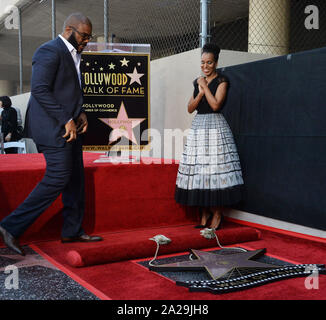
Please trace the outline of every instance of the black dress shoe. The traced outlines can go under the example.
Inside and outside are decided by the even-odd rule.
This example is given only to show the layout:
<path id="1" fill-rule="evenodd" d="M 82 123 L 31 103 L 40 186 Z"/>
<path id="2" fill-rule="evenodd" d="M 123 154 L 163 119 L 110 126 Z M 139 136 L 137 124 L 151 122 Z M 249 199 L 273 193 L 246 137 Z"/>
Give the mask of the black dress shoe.
<path id="1" fill-rule="evenodd" d="M 25 254 L 23 250 L 20 246 L 17 239 L 16 239 L 8 232 L 3 228 L 0 225 L 0 236 L 2 237 L 3 241 L 9 249 L 13 250 L 14 252 L 24 256 Z"/>
<path id="2" fill-rule="evenodd" d="M 68 237 L 66 238 L 62 237 L 61 240 L 62 243 L 81 242 L 92 242 L 101 241 L 103 240 L 102 237 L 98 236 L 90 236 L 86 234 L 83 234 L 83 235 L 76 237 Z"/>

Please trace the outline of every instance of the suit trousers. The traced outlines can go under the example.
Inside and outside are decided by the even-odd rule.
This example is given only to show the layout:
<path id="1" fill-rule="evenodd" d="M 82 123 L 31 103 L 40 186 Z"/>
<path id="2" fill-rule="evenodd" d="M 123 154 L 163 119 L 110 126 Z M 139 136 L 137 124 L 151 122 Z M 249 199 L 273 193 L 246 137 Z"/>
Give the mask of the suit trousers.
<path id="1" fill-rule="evenodd" d="M 46 163 L 46 171 L 44 176 L 40 183 L 36 186 L 23 203 L 15 210 L 1 221 L 0 225 L 15 237 L 17 238 L 22 235 L 31 224 L 56 200 L 58 196 L 62 193 L 63 210 L 62 209 L 63 219 L 63 225 L 61 235 L 63 237 L 74 237 L 84 234 L 82 227 L 85 206 L 84 181 L 84 172 L 82 148 L 82 140 L 79 135 L 74 142 L 66 143 L 64 147 L 51 147 L 38 145 L 38 151 L 43 153 Z"/>

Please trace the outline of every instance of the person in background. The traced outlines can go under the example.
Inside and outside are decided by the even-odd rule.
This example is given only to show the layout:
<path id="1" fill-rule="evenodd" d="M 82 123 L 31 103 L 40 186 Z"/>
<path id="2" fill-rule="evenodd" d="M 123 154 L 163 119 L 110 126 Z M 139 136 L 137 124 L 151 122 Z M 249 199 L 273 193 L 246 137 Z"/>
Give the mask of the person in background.
<path id="1" fill-rule="evenodd" d="M 17 117 L 17 113 L 16 109 L 12 107 L 12 102 L 9 96 L 1 96 L 0 99 L 0 107 L 3 109 L 1 115 L 1 132 L 3 136 L 3 141 L 6 142 L 10 142 L 17 141 L 18 139 L 17 129 L 18 127 Z M 6 148 L 5 151 L 6 154 L 14 154 L 18 152 L 18 148 L 14 147 L 10 148 Z"/>
<path id="2" fill-rule="evenodd" d="M 176 202 L 184 205 L 200 207 L 202 212 L 200 224 L 195 227 L 202 228 L 208 227 L 208 221 L 212 218 L 209 227 L 216 230 L 220 227 L 223 208 L 236 204 L 242 199 L 242 192 L 243 180 L 238 153 L 231 130 L 221 112 L 227 93 L 229 81 L 226 76 L 216 70 L 220 51 L 219 47 L 213 44 L 207 44 L 203 47 L 201 59 L 201 68 L 203 75 L 194 81 L 194 92 L 188 104 L 188 112 L 192 113 L 196 110 L 198 114 L 195 115 L 179 166 L 176 183 L 175 198 Z"/>

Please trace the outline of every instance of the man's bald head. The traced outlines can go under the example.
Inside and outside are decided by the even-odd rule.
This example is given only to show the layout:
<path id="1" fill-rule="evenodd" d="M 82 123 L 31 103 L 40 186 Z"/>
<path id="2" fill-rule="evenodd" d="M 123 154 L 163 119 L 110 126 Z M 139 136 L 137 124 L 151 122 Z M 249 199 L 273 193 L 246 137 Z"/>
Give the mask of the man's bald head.
<path id="1" fill-rule="evenodd" d="M 80 13 L 73 13 L 64 21 L 62 36 L 74 46 L 78 53 L 80 53 L 83 51 L 87 44 L 92 38 L 92 24 L 89 18 Z"/>
<path id="2" fill-rule="evenodd" d="M 80 24 L 84 24 L 89 26 L 92 27 L 92 23 L 91 23 L 90 19 L 81 13 L 77 12 L 78 13 L 73 13 L 68 16 L 64 22 L 63 27 L 63 32 L 69 27 L 71 26 L 77 28 Z"/>

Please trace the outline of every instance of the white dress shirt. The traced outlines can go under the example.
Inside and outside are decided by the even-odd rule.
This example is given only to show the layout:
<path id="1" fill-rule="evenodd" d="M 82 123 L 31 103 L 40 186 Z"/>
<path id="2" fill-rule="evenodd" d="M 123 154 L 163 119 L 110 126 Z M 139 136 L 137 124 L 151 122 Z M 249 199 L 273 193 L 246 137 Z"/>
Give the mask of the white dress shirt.
<path id="1" fill-rule="evenodd" d="M 81 82 L 80 67 L 81 54 L 78 54 L 77 51 L 69 41 L 68 41 L 60 34 L 59 36 L 65 44 L 71 54 L 72 57 L 75 64 L 75 66 L 77 73 L 79 81 L 80 86 L 81 86 Z"/>

